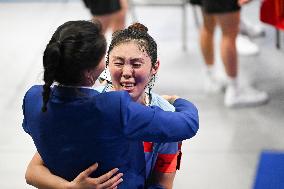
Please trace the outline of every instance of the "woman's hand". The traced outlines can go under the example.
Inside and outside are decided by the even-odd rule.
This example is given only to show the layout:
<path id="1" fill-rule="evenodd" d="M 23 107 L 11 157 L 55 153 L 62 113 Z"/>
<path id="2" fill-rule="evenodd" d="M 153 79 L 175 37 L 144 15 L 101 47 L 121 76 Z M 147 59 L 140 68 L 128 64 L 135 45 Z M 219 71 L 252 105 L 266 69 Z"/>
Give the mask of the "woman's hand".
<path id="1" fill-rule="evenodd" d="M 119 184 L 124 180 L 121 178 L 123 175 L 123 173 L 120 173 L 116 175 L 115 174 L 117 173 L 118 169 L 116 168 L 101 176 L 97 178 L 92 178 L 88 176 L 98 168 L 98 164 L 96 163 L 90 167 L 86 170 L 79 174 L 74 180 L 70 182 L 67 188 L 68 189 L 113 189 L 117 188 L 118 184 Z M 113 178 L 110 178 L 114 175 L 115 175 Z"/>
<path id="2" fill-rule="evenodd" d="M 173 104 L 174 103 L 176 99 L 181 98 L 179 96 L 175 95 L 163 95 L 161 96 L 171 104 Z"/>
<path id="3" fill-rule="evenodd" d="M 239 7 L 240 6 L 241 6 L 251 1 L 252 0 L 238 0 Z"/>

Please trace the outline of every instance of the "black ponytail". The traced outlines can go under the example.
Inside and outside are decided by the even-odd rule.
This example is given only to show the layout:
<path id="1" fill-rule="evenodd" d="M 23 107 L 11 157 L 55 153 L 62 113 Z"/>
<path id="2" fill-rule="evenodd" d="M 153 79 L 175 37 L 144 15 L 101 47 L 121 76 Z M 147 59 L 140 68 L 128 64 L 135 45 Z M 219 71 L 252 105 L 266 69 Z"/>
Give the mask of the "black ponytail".
<path id="1" fill-rule="evenodd" d="M 47 103 L 49 99 L 50 95 L 51 88 L 50 88 L 54 81 L 56 76 L 56 72 L 59 64 L 60 64 L 61 54 L 60 49 L 60 45 L 61 45 L 59 41 L 55 41 L 54 43 L 54 39 L 52 39 L 45 49 L 43 58 L 44 76 L 43 81 L 44 79 L 45 84 L 43 86 L 43 93 L 42 91 L 43 101 L 42 112 L 46 112 L 47 110 Z"/>

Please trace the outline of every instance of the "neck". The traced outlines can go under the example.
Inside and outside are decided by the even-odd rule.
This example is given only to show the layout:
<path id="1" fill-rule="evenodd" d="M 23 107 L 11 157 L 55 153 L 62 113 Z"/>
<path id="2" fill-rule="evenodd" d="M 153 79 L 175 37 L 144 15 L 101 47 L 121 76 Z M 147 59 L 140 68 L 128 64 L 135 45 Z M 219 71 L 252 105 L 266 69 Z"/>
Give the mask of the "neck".
<path id="1" fill-rule="evenodd" d="M 78 83 L 79 84 L 75 86 L 91 87 L 94 86 L 95 82 L 92 82 L 88 80 L 85 81 Z"/>
<path id="2" fill-rule="evenodd" d="M 149 106 L 150 102 L 149 101 L 149 96 L 144 92 L 137 101 L 138 102 L 144 105 Z"/>

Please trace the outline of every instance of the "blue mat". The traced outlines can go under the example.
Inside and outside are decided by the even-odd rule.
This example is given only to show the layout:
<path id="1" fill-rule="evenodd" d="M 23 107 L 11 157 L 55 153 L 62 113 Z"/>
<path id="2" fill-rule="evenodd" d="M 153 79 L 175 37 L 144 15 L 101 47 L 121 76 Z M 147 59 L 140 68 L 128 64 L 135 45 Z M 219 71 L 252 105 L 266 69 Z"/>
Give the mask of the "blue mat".
<path id="1" fill-rule="evenodd" d="M 255 181 L 254 188 L 255 189 L 284 189 L 284 152 L 267 151 L 263 151 L 261 154 L 260 161 L 259 163 Z"/>

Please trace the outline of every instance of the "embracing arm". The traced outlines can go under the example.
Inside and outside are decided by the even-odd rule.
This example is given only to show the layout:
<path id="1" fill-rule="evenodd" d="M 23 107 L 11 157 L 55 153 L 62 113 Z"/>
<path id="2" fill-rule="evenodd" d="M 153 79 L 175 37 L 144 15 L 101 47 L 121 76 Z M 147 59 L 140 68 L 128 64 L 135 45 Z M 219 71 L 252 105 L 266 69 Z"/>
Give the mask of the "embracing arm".
<path id="1" fill-rule="evenodd" d="M 64 179 L 61 178 L 52 174 L 51 173 L 44 165 L 44 163 L 38 153 L 35 153 L 35 154 L 29 164 L 26 171 L 25 177 L 27 184 L 33 185 L 34 186 L 38 188 L 53 189 L 60 188 L 64 188 L 62 189 L 68 188 L 68 184 L 69 182 Z M 48 180 L 48 183 L 44 183 L 47 182 Z"/>
<path id="2" fill-rule="evenodd" d="M 176 172 L 169 173 L 165 173 L 154 171 L 151 180 L 152 178 L 152 184 L 146 189 L 160 189 L 158 188 L 165 189 L 172 189 L 173 187 L 173 183 L 175 176 Z"/>
<path id="3" fill-rule="evenodd" d="M 160 188 L 156 186 L 160 186 L 164 189 L 171 189 L 173 188 L 173 184 L 176 172 L 180 167 L 181 157 L 181 142 L 179 143 L 167 143 L 160 145 L 160 148 L 158 149 L 158 153 L 152 173 L 150 179 L 149 179 L 151 184 L 149 188 L 150 189 Z"/>
<path id="4" fill-rule="evenodd" d="M 86 189 L 90 188 L 95 189 L 109 189 L 116 188 L 118 184 L 122 182 L 122 173 L 115 175 L 119 169 L 114 169 L 105 174 L 100 177 L 96 178 L 90 178 L 89 175 L 97 169 L 98 165 L 97 163 L 91 166 L 87 169 L 78 175 L 74 180 L 70 182 L 62 178 L 52 174 L 48 169 L 48 168 L 44 166 L 44 163 L 39 153 L 35 153 L 35 154 L 28 166 L 26 172 L 25 177 L 27 183 L 40 189 Z M 116 175 L 113 177 L 111 176 Z"/>
<path id="5" fill-rule="evenodd" d="M 126 108 L 122 109 L 121 114 L 123 121 L 123 131 L 125 135 L 129 138 L 138 140 L 156 142 L 175 142 L 183 140 L 188 139 L 196 135 L 199 127 L 198 113 L 197 109 L 193 104 L 186 100 L 180 98 L 175 100 L 173 104 L 176 110 L 176 112 L 163 111 L 162 109 L 156 106 L 153 106 L 150 108 L 131 101 L 127 104 Z"/>

